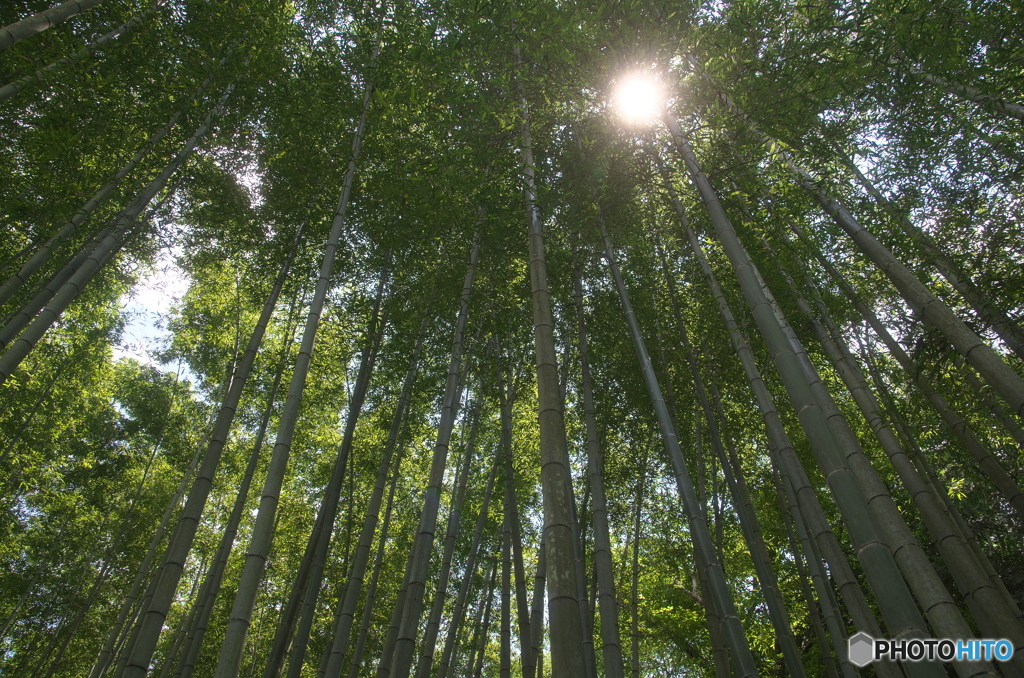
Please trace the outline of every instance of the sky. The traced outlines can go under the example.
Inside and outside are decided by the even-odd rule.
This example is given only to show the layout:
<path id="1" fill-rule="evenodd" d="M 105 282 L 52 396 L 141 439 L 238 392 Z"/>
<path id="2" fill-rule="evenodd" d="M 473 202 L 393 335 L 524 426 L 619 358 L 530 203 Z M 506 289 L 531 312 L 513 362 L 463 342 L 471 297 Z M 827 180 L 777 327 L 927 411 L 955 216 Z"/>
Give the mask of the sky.
<path id="1" fill-rule="evenodd" d="M 182 253 L 179 245 L 160 249 L 152 271 L 148 276 L 142 277 L 132 290 L 120 300 L 122 311 L 127 316 L 127 322 L 120 341 L 114 348 L 114 360 L 129 357 L 164 372 L 177 372 L 178 361 L 161 364 L 157 358 L 160 350 L 166 347 L 173 335 L 167 328 L 167 322 L 175 305 L 179 303 L 191 284 L 189 277 L 175 262 Z M 236 181 L 248 191 L 253 208 L 262 204 L 261 178 L 253 165 L 235 173 Z M 182 375 L 195 385 L 200 379 L 186 367 L 182 367 Z"/>
<path id="2" fill-rule="evenodd" d="M 176 264 L 177 248 L 165 248 L 160 250 L 151 275 L 142 278 L 134 288 L 121 299 L 122 311 L 129 318 L 119 343 L 114 349 L 114 358 L 130 357 L 166 372 L 177 371 L 177 363 L 160 364 L 155 355 L 170 341 L 171 333 L 167 328 L 167 319 L 173 306 L 179 302 L 189 286 L 189 278 Z M 194 375 L 189 377 L 195 382 Z"/>

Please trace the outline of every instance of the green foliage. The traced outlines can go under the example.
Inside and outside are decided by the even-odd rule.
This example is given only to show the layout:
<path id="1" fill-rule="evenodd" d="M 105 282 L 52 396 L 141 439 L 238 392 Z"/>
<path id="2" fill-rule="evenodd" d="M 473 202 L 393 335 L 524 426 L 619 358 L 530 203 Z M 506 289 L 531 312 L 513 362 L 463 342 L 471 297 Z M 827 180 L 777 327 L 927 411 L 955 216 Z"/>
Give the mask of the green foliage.
<path id="1" fill-rule="evenodd" d="M 1024 56 L 1015 9 L 982 0 L 794 4 L 781 0 L 486 3 L 168 0 L 135 29 L 0 103 L 0 275 L 11 275 L 177 112 L 179 123 L 0 311 L 5 323 L 165 167 L 230 83 L 236 84 L 225 110 L 145 216 L 137 235 L 88 286 L 0 390 L 0 674 L 85 676 L 112 628 L 165 512 L 173 525 L 182 501 L 174 494 L 199 450 L 276 275 L 291 254 L 295 260 L 248 383 L 152 669 L 174 669 L 176 644 L 222 532 L 264 411 L 269 408 L 269 435 L 194 676 L 213 675 L 303 325 L 347 168 L 366 83 L 374 87 L 365 135 L 284 484 L 272 548 L 249 634 L 244 673 L 260 675 L 337 453 L 378 282 L 384 287 L 382 342 L 355 437 L 305 669 L 312 676 L 329 638 L 398 397 L 424 317 L 423 357 L 400 438 L 404 453 L 361 675 L 376 668 L 422 506 L 462 284 L 474 233 L 482 243 L 466 338 L 465 395 L 448 461 L 441 526 L 469 429 L 468 401 L 479 400 L 481 423 L 449 591 L 434 591 L 435 556 L 426 595 L 453 597 L 462 578 L 473 583 L 451 675 L 466 675 L 488 592 L 494 605 L 484 646 L 483 675 L 498 675 L 498 591 L 485 591 L 501 534 L 500 498 L 493 500 L 476 572 L 464 569 L 490 466 L 500 449 L 498 369 L 514 382 L 513 447 L 529 589 L 543 525 L 529 268 L 519 132 L 529 109 L 572 471 L 591 585 L 593 532 L 572 279 L 582 275 L 626 671 L 635 613 L 641 675 L 713 675 L 712 651 L 689 531 L 598 235 L 597 214 L 605 221 L 756 660 L 764 676 L 785 671 L 747 546 L 698 404 L 679 327 L 685 324 L 703 379 L 720 393 L 722 432 L 735 447 L 809 675 L 825 675 L 824 660 L 781 511 L 762 417 L 665 188 L 660 157 L 704 246 L 832 527 L 848 550 L 846 530 L 726 259 L 664 131 L 627 129 L 608 104 L 613 83 L 630 70 L 655 70 L 744 244 L 956 602 L 963 602 L 912 502 L 786 289 L 786 273 L 822 304 L 874 377 L 886 420 L 906 427 L 1014 596 L 1024 592 L 1020 522 L 818 261 L 835 265 L 1014 478 L 1022 477 L 1020 421 L 973 374 L 793 181 L 778 152 L 788 152 L 1020 372 L 1024 366 L 935 267 L 935 259 L 903 221 L 924 232 L 985 299 L 1016 321 L 1024 315 L 1021 185 L 1024 141 L 1018 121 L 955 91 L 965 87 L 1020 105 Z M 163 323 L 168 336 L 155 367 L 118 356 L 126 296 L 162 253 L 169 254 L 190 285 Z M 0 81 L 9 82 L 65 57 L 150 5 L 130 1 L 102 4 L 0 54 Z M 2 25 L 42 8 L 37 1 L 0 7 Z M 631 594 L 637 515 L 640 519 L 637 600 Z M 881 204 L 852 168 L 861 171 L 888 200 Z M 283 387 L 267 403 L 279 369 Z"/>

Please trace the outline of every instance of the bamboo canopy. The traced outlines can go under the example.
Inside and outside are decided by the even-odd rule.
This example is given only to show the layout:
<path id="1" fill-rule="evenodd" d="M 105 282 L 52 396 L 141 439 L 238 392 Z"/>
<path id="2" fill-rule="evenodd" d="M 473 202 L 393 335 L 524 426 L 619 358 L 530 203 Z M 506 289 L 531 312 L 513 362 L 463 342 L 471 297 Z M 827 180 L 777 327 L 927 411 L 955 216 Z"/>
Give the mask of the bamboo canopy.
<path id="1" fill-rule="evenodd" d="M 20 0 L 0 6 L 0 574 L 0 676 L 349 678 L 755 676 L 1024 677 L 1024 203 L 1024 44 L 1020 11 L 996 2 L 597 2 L 72 0 L 56 7 Z M 1014 657 L 860 663 L 846 643 L 858 631 L 879 639 L 1006 639 Z"/>

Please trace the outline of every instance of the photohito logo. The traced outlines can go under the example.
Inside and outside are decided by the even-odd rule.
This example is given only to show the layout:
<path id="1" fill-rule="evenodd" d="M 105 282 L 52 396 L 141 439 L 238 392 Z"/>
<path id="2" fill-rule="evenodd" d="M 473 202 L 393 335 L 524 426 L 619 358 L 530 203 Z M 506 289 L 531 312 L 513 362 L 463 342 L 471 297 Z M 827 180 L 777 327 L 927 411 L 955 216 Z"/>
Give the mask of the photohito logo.
<path id="1" fill-rule="evenodd" d="M 851 663 L 860 668 L 877 660 L 904 661 L 940 660 L 944 662 L 967 660 L 1008 661 L 1014 656 L 1014 646 L 1006 639 L 914 639 L 898 640 L 875 639 L 863 632 L 859 632 L 848 638 L 848 655 Z"/>

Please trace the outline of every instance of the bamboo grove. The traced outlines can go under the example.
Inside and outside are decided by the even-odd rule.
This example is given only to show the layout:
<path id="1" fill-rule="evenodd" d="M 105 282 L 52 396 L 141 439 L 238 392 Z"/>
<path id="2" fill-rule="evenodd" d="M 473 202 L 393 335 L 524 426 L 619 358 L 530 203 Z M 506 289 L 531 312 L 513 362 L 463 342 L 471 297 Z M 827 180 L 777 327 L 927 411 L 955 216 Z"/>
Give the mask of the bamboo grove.
<path id="1" fill-rule="evenodd" d="M 459 0 L 72 0 L 57 7 L 21 0 L 0 7 L 0 505 L 0 676 L 349 678 L 737 676 L 1024 677 L 1024 225 L 1024 45 L 1019 7 L 989 0 L 494 2 Z M 847 638 L 859 630 L 877 638 L 1007 638 L 1017 650 L 1011 661 L 876 663 L 859 670 L 847 655 Z M 184 286 L 145 362 L 123 350 L 135 318 L 124 311 L 138 284 L 170 275 Z M 616 110 L 614 88 L 636 72 L 658 78 L 665 90 L 664 112 L 645 125 L 627 125 Z"/>

